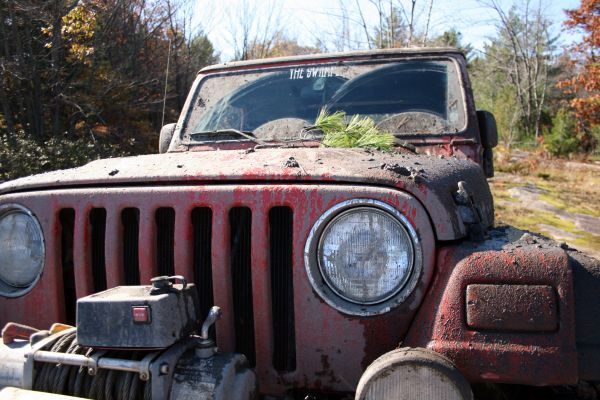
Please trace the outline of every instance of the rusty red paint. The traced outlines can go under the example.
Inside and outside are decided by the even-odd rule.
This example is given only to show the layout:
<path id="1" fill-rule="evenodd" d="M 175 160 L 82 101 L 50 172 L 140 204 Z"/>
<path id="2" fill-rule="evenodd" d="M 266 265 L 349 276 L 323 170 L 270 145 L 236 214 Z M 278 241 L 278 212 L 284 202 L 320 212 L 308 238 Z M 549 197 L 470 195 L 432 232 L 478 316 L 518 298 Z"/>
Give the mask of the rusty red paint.
<path id="1" fill-rule="evenodd" d="M 466 315 L 468 327 L 475 330 L 495 330 L 501 332 L 534 332 L 555 331 L 558 326 L 557 304 L 554 287 L 547 285 L 484 284 L 469 284 L 466 289 Z"/>
<path id="2" fill-rule="evenodd" d="M 470 381 L 489 381 L 538 385 L 576 384 L 578 377 L 577 356 L 575 342 L 574 301 L 572 275 L 566 253 L 559 247 L 542 247 L 538 245 L 517 244 L 502 250 L 483 250 L 473 253 L 473 245 L 468 243 L 454 247 L 446 247 L 439 250 L 436 276 L 429 292 L 406 338 L 405 345 L 417 347 L 426 347 L 449 357 Z M 552 332 L 532 332 L 524 333 L 478 330 L 467 327 L 465 300 L 466 288 L 471 284 L 547 285 L 556 289 L 557 301 L 558 329 Z"/>
<path id="3" fill-rule="evenodd" d="M 401 153 L 368 152 L 362 149 L 302 148 L 278 148 L 274 149 L 258 149 L 250 153 L 242 150 L 234 151 L 191 152 L 141 156 L 121 159 L 99 160 L 82 167 L 67 171 L 57 171 L 37 176 L 20 179 L 0 185 L 0 193 L 47 188 L 100 186 L 105 187 L 127 187 L 145 184 L 162 185 L 176 185 L 182 182 L 191 185 L 228 182 L 232 183 L 279 182 L 309 184 L 331 182 L 338 184 L 371 185 L 400 189 L 411 194 L 424 205 L 435 225 L 438 240 L 456 240 L 466 236 L 466 228 L 456 212 L 452 196 L 460 179 L 466 181 L 469 187 L 478 188 L 473 194 L 475 202 L 479 207 L 486 225 L 492 224 L 493 216 L 491 193 L 479 166 L 471 161 L 454 158 L 441 159 L 436 156 L 429 156 Z M 401 166 L 422 170 L 421 182 L 383 168 L 384 164 Z M 285 168 L 286 161 L 293 156 L 300 168 Z M 108 173 L 117 168 L 119 173 L 113 176 Z M 139 254 L 143 258 L 151 258 L 153 254 Z M 423 190 L 421 185 L 426 185 L 427 190 Z M 238 199 L 243 200 L 243 193 Z"/>
<path id="4" fill-rule="evenodd" d="M 268 376 L 272 375 L 273 345 L 274 341 L 273 336 L 273 326 L 271 288 L 271 275 L 268 257 L 269 253 L 268 228 L 269 224 L 268 217 L 268 210 L 263 207 L 253 210 L 252 220 L 259 223 L 252 223 L 252 259 L 252 296 L 255 319 L 255 333 L 256 359 L 256 371 L 259 376 Z M 256 200 L 264 204 L 262 199 Z"/>
<path id="5" fill-rule="evenodd" d="M 228 349 L 228 351 L 233 351 L 235 342 L 234 331 L 232 281 L 230 271 L 230 256 L 227 250 L 230 246 L 230 228 L 227 222 L 229 219 L 228 209 L 223 201 L 219 203 L 212 205 L 213 213 L 213 225 L 211 253 L 212 259 L 212 269 L 213 291 L 214 303 L 220 306 L 224 313 L 223 317 L 217 326 L 217 345 L 222 349 Z M 209 204 L 201 204 L 205 206 Z"/>
<path id="6" fill-rule="evenodd" d="M 156 255 L 156 231 L 155 220 L 154 218 L 157 207 L 149 207 L 143 203 L 137 206 L 140 210 L 139 231 L 139 244 L 138 251 L 139 265 L 144 267 L 139 270 L 141 284 L 150 284 L 150 280 L 158 274 Z"/>
<path id="7" fill-rule="evenodd" d="M 493 382 L 496 381 L 500 381 L 500 377 L 498 374 L 491 372 L 488 372 L 481 374 L 481 378 L 487 381 Z"/>
<path id="8" fill-rule="evenodd" d="M 83 297 L 93 293 L 93 287 L 91 265 L 91 251 L 89 247 L 91 235 L 90 232 L 90 226 L 88 218 L 92 206 L 88 204 L 86 207 L 75 213 L 74 237 L 80 239 L 74 242 L 73 255 L 75 286 L 77 298 Z M 59 210 L 55 210 L 57 213 Z"/>
<path id="9" fill-rule="evenodd" d="M 230 246 L 228 215 L 230 207 L 245 206 L 252 210 L 252 273 L 257 363 L 256 367 L 262 393 L 279 394 L 290 387 L 315 388 L 340 391 L 352 391 L 363 371 L 363 367 L 385 352 L 398 347 L 426 291 L 433 272 L 434 253 L 426 250 L 424 256 L 425 267 L 420 284 L 403 306 L 381 316 L 364 318 L 347 316 L 330 307 L 314 292 L 306 274 L 303 257 L 304 245 L 313 224 L 326 210 L 338 202 L 354 198 L 369 198 L 387 202 L 396 207 L 406 206 L 406 211 L 414 223 L 424 249 L 434 249 L 435 243 L 427 212 L 417 200 L 403 192 L 381 188 L 339 185 L 213 185 L 197 186 L 133 187 L 125 191 L 119 188 L 69 189 L 5 195 L 6 200 L 17 202 L 31 209 L 39 217 L 44 230 L 54 231 L 57 218 L 47 218 L 47 213 L 57 214 L 59 209 L 47 210 L 47 196 L 61 196 L 61 206 L 76 209 L 76 232 L 85 231 L 88 224 L 87 214 L 92 206 L 107 209 L 107 215 L 120 215 L 122 209 L 134 205 L 140 210 L 140 274 L 142 283 L 147 284 L 156 266 L 155 248 L 156 244 L 154 214 L 158 207 L 174 207 L 177 224 L 191 224 L 190 215 L 193 207 L 210 207 L 213 212 L 212 252 L 214 300 L 223 310 L 224 315 L 217 325 L 217 340 L 219 348 L 224 352 L 234 351 L 234 338 L 229 250 Z M 272 351 L 271 281 L 268 257 L 268 211 L 272 206 L 289 205 L 294 211 L 293 275 L 297 358 L 297 370 L 289 373 L 278 373 L 272 366 Z M 60 255 L 57 263 L 47 263 L 41 282 L 28 294 L 20 299 L 0 299 L 1 324 L 11 320 L 44 328 L 64 318 L 63 304 L 54 300 L 64 297 L 60 290 Z M 176 272 L 182 272 L 191 280 L 190 272 L 193 249 L 189 246 L 190 228 L 176 226 L 176 231 L 184 240 L 175 239 Z M 83 236 L 74 240 L 80 254 L 75 263 L 76 277 L 86 283 L 89 278 L 89 245 L 89 237 Z M 60 253 L 60 240 L 48 244 L 47 261 Z M 122 284 L 122 275 L 107 265 L 107 271 L 112 274 L 111 284 Z M 78 295 L 91 292 L 94 286 L 78 283 Z"/>
<path id="10" fill-rule="evenodd" d="M 106 221 L 106 228 L 107 232 L 112 232 L 112 235 L 107 235 L 105 239 L 105 256 L 106 260 L 105 265 L 106 270 L 107 286 L 112 287 L 119 285 L 122 282 L 124 282 L 123 253 L 123 227 L 120 214 L 108 214 Z"/>

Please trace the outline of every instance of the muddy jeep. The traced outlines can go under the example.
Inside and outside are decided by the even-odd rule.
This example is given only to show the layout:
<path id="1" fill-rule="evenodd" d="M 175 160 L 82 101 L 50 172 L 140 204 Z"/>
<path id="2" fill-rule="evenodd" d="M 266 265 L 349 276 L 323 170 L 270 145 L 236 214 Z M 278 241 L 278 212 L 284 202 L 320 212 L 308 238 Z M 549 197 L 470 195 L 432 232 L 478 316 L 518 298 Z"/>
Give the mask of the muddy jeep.
<path id="1" fill-rule="evenodd" d="M 493 115 L 475 108 L 464 56 L 453 49 L 409 49 L 330 54 L 230 63 L 206 68 L 199 72 L 178 122 L 164 126 L 160 135 L 160 154 L 91 162 L 83 167 L 27 177 L 0 185 L 0 322 L 4 327 L 0 358 L 0 398 L 59 398 L 57 394 L 95 399 L 280 399 L 471 399 L 476 387 L 571 387 L 600 379 L 600 263 L 566 246 L 508 227 L 494 227 L 493 199 L 486 178 L 493 175 L 492 150 L 498 139 Z M 381 131 L 394 133 L 394 151 L 324 147 L 323 133 L 312 125 L 321 110 L 370 117 Z"/>

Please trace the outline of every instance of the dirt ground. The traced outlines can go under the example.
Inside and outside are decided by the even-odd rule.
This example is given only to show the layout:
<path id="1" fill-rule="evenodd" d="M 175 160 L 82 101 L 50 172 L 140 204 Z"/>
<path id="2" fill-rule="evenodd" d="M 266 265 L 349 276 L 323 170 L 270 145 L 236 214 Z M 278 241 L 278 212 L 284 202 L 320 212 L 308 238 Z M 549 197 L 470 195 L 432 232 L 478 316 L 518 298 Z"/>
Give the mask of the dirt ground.
<path id="1" fill-rule="evenodd" d="M 569 245 L 600 259 L 600 162 L 591 162 L 548 159 L 537 153 L 514 150 L 509 152 L 499 148 L 495 161 L 496 176 L 490 180 L 495 202 L 496 223 L 509 224 L 525 230 L 541 233 L 560 242 L 565 242 Z"/>

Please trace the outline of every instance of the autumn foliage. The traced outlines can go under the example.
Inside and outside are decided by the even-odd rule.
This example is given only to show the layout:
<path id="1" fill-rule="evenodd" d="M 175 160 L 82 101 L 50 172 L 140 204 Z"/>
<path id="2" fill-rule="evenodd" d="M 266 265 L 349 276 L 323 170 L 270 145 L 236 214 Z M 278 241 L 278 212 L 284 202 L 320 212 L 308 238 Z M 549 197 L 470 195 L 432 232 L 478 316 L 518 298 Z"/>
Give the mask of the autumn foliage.
<path id="1" fill-rule="evenodd" d="M 578 118 L 578 129 L 583 133 L 588 133 L 595 127 L 600 124 L 600 8 L 600 0 L 582 0 L 580 7 L 576 9 L 566 11 L 568 18 L 564 24 L 570 30 L 582 32 L 584 36 L 581 42 L 571 48 L 572 53 L 571 62 L 576 72 L 574 76 L 557 84 L 568 93 L 574 95 L 571 104 Z"/>
<path id="2" fill-rule="evenodd" d="M 77 165 L 95 158 L 154 152 L 163 119 L 163 103 L 165 123 L 175 121 L 183 105 L 189 88 L 199 68 L 217 61 L 217 55 L 211 43 L 200 29 L 191 29 L 190 17 L 185 14 L 185 0 L 2 0 L 0 4 L 0 181 L 21 175 Z M 168 62 L 170 66 L 165 85 Z"/>

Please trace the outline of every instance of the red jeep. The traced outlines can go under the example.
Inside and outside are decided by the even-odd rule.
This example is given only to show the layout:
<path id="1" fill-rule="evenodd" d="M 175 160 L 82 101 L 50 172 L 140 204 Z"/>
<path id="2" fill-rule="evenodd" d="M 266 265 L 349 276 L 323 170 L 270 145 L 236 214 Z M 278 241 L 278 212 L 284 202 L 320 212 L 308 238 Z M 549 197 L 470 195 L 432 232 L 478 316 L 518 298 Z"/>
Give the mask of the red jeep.
<path id="1" fill-rule="evenodd" d="M 55 398 L 51 393 L 99 399 L 183 398 L 206 399 L 294 398 L 307 399 L 470 399 L 482 391 L 508 387 L 548 395 L 558 390 L 600 380 L 600 262 L 544 238 L 508 227 L 494 227 L 493 201 L 486 178 L 493 175 L 492 149 L 498 142 L 493 115 L 475 109 L 464 56 L 453 49 L 395 49 L 226 63 L 201 70 L 177 123 L 164 126 L 160 138 L 160 154 L 94 161 L 82 167 L 27 177 L 0 185 L 0 324 L 4 327 L 0 356 L 0 399 L 14 396 Z M 381 131 L 394 133 L 394 151 L 323 146 L 323 132 L 313 125 L 321 110 L 370 117 Z"/>

